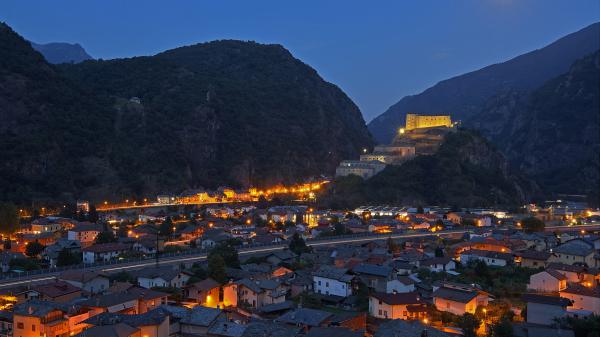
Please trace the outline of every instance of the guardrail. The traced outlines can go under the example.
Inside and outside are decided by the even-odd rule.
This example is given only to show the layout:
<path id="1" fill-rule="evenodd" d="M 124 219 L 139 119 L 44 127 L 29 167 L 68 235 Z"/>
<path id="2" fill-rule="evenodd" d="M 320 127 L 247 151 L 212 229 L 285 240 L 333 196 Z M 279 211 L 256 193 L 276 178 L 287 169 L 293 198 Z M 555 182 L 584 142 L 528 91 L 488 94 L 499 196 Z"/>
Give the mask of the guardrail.
<path id="1" fill-rule="evenodd" d="M 157 259 L 153 253 L 146 256 L 129 258 L 122 258 L 114 260 L 101 261 L 90 264 L 81 263 L 74 265 L 41 269 L 21 272 L 10 272 L 0 274 L 0 281 L 5 280 L 13 280 L 35 276 L 56 274 L 71 270 L 75 270 L 96 269 L 101 267 L 132 264 L 150 261 Z M 316 244 L 323 242 L 329 241 L 333 244 L 337 241 L 341 241 L 349 239 L 371 238 L 375 240 L 381 239 L 406 237 L 415 236 L 433 236 L 457 234 L 468 232 L 468 230 L 453 230 L 449 231 L 441 231 L 436 233 L 413 231 L 409 231 L 402 233 L 370 233 L 368 232 L 333 236 L 312 238 L 305 240 L 307 245 Z M 193 255 L 200 257 L 209 253 L 211 249 L 197 248 L 191 248 L 175 252 L 159 253 L 159 259 L 163 260 L 171 258 L 183 257 Z M 243 245 L 238 248 L 238 253 L 243 253 L 247 250 L 251 250 L 255 248 L 275 248 L 277 247 L 286 248 L 289 241 L 285 240 L 280 242 L 272 243 L 256 243 Z"/>

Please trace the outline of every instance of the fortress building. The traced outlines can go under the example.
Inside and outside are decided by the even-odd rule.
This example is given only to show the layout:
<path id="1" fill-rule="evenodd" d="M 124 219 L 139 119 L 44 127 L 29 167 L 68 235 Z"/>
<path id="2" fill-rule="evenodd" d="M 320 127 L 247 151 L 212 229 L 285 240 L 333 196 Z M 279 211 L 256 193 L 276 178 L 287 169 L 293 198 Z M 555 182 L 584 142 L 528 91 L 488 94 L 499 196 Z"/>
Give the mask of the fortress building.
<path id="1" fill-rule="evenodd" d="M 421 128 L 442 127 L 453 127 L 450 115 L 441 115 L 435 116 L 425 115 L 411 114 L 407 114 L 406 119 L 405 130 L 407 131 Z"/>

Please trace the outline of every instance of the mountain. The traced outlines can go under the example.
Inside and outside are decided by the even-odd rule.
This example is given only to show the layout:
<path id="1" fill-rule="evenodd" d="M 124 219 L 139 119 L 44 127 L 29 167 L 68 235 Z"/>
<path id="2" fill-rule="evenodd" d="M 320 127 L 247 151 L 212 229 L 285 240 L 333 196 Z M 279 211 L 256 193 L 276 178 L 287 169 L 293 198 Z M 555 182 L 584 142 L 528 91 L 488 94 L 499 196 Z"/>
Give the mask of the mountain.
<path id="1" fill-rule="evenodd" d="M 575 62 L 566 73 L 550 80 L 531 92 L 512 91 L 492 97 L 484 106 L 481 113 L 470 122 L 501 149 L 511 160 L 515 167 L 534 178 L 547 192 L 576 194 L 585 193 L 597 198 L 600 179 L 600 166 L 599 162 L 600 144 L 600 50 Z"/>
<path id="2" fill-rule="evenodd" d="M 488 99 L 503 92 L 511 90 L 518 90 L 523 91 L 535 89 L 548 80 L 567 72 L 572 63 L 600 48 L 600 23 L 595 23 L 577 32 L 568 35 L 543 48 L 521 55 L 505 62 L 488 66 L 479 70 L 445 80 L 417 95 L 404 97 L 385 112 L 369 123 L 368 128 L 378 143 L 387 143 L 392 140 L 399 127 L 404 125 L 406 113 L 431 114 L 450 114 L 455 119 L 465 121 L 470 120 L 479 113 Z"/>
<path id="3" fill-rule="evenodd" d="M 323 80 L 314 69 L 296 59 L 283 46 L 237 41 L 218 41 L 174 49 L 154 56 L 104 61 L 89 61 L 77 64 L 49 65 L 30 45 L 7 26 L 1 25 L 0 40 L 3 46 L 0 57 L 0 152 L 4 154 L 0 168 L 0 199 L 23 201 L 43 198 L 67 200 L 135 197 L 178 192 L 201 187 L 215 188 L 221 185 L 242 186 L 259 186 L 291 182 L 332 172 L 341 159 L 356 156 L 362 148 L 371 146 L 372 142 L 359 109 L 338 87 Z"/>
<path id="4" fill-rule="evenodd" d="M 31 42 L 31 46 L 37 51 L 41 53 L 48 62 L 52 64 L 69 63 L 79 63 L 84 61 L 93 59 L 85 50 L 81 45 L 77 44 L 63 43 L 57 42 L 55 43 L 39 44 Z"/>
<path id="5" fill-rule="evenodd" d="M 368 180 L 355 176 L 337 178 L 324 201 L 330 207 L 356 207 L 362 204 L 436 205 L 458 207 L 475 207 L 501 205 L 507 207 L 514 207 L 537 196 L 539 189 L 535 183 L 511 171 L 508 161 L 493 145 L 475 131 L 461 130 L 447 134 L 437 153 L 430 156 L 419 156 L 399 166 L 390 165 L 377 175 Z"/>

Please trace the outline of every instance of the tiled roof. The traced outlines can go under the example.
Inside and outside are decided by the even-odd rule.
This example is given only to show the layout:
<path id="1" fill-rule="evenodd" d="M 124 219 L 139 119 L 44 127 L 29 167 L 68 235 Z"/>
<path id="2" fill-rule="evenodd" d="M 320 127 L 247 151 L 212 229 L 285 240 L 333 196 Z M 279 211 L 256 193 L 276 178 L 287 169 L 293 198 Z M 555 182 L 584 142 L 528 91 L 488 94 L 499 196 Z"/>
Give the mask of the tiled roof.
<path id="1" fill-rule="evenodd" d="M 423 332 L 426 331 L 426 336 L 429 337 L 449 337 L 453 335 L 441 331 L 426 325 L 417 320 L 412 321 L 399 319 L 394 320 L 389 320 L 381 324 L 374 336 L 377 337 L 417 337 L 425 335 Z"/>
<path id="2" fill-rule="evenodd" d="M 476 297 L 479 294 L 475 291 L 470 291 L 470 292 L 447 288 L 446 287 L 442 287 L 433 292 L 433 297 L 437 297 L 457 302 L 463 303 L 467 303 Z"/>
<path id="3" fill-rule="evenodd" d="M 392 268 L 377 265 L 371 264 L 359 264 L 352 269 L 353 272 L 359 274 L 364 274 L 377 276 L 382 277 L 387 277 L 393 272 Z"/>
<path id="4" fill-rule="evenodd" d="M 140 329 L 129 326 L 124 323 L 117 323 L 110 325 L 105 325 L 93 326 L 78 334 L 74 335 L 76 337 L 129 337 Z"/>
<path id="5" fill-rule="evenodd" d="M 600 298 L 600 286 L 596 285 L 593 287 L 588 287 L 578 284 L 569 284 L 567 288 L 567 289 L 564 290 L 560 292 L 561 294 L 565 293 L 591 297 Z"/>
<path id="6" fill-rule="evenodd" d="M 296 324 L 312 326 L 313 327 L 318 326 L 332 316 L 332 313 L 315 309 L 304 308 L 300 308 L 293 311 L 288 312 L 281 316 L 274 321 L 297 325 Z"/>
<path id="7" fill-rule="evenodd" d="M 50 283 L 36 286 L 35 291 L 39 292 L 39 293 L 49 297 L 54 298 L 74 293 L 81 291 L 81 289 L 63 281 L 57 281 Z"/>
<path id="8" fill-rule="evenodd" d="M 565 307 L 571 305 L 571 300 L 557 296 L 549 296 L 533 294 L 523 294 L 522 299 L 526 302 L 537 303 L 551 305 L 561 306 Z"/>
<path id="9" fill-rule="evenodd" d="M 391 294 L 378 292 L 374 292 L 371 296 L 387 304 L 394 305 L 416 304 L 420 303 L 419 295 L 417 292 L 401 293 Z"/>
<path id="10" fill-rule="evenodd" d="M 583 241 L 585 240 L 580 240 L 574 239 L 563 244 L 553 249 L 555 253 L 564 254 L 578 256 L 586 256 L 590 254 L 594 251 L 593 247 L 590 243 Z"/>

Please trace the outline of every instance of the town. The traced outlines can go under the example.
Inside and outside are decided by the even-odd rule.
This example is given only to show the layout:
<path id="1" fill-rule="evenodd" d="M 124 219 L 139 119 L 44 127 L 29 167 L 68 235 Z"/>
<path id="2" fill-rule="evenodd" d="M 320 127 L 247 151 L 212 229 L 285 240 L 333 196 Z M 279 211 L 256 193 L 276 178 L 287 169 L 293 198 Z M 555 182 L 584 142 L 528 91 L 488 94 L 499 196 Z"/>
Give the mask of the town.
<path id="1" fill-rule="evenodd" d="M 352 210 L 317 209 L 307 205 L 276 205 L 273 200 L 239 205 L 185 205 L 100 211 L 83 202 L 72 218 L 57 216 L 25 217 L 15 232 L 5 235 L 0 286 L 2 336 L 104 336 L 108 333 L 123 336 L 249 336 L 267 330 L 278 336 L 321 336 L 332 335 L 373 336 L 455 335 L 474 336 L 511 328 L 515 336 L 529 336 L 532 331 L 543 331 L 546 336 L 565 336 L 574 321 L 600 314 L 600 236 L 594 233 L 600 229 L 600 212 L 586 207 L 584 203 L 559 200 L 540 205 L 527 205 L 517 212 L 495 209 L 452 209 L 433 207 L 362 206 Z"/>
<path id="2" fill-rule="evenodd" d="M 600 1 L 594 0 L 385 1 L 129 1 L 21 0 L 0 2 L 0 337 L 600 337 Z"/>

